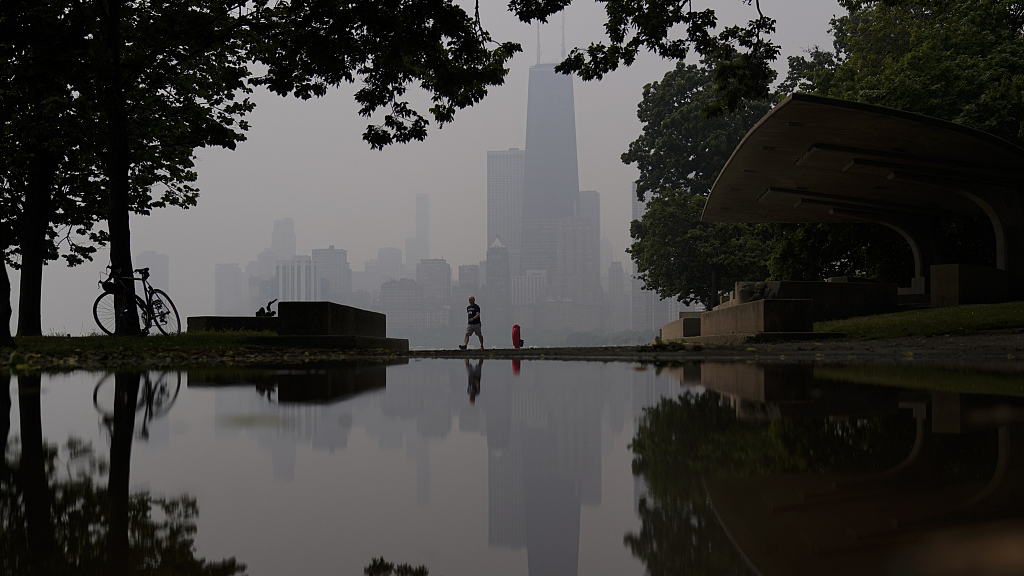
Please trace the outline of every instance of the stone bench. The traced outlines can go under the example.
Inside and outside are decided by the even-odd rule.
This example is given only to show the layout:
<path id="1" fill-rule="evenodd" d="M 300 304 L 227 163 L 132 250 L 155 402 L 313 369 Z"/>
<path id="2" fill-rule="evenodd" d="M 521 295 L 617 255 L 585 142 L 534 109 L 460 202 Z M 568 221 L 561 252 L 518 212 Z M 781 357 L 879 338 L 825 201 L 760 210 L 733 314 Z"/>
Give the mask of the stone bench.
<path id="1" fill-rule="evenodd" d="M 408 339 L 386 338 L 386 314 L 379 313 L 325 301 L 308 302 L 280 302 L 278 308 L 278 317 L 223 317 L 219 316 L 189 317 L 187 323 L 189 332 L 220 330 L 263 330 L 276 332 L 276 335 L 254 336 L 245 339 L 245 343 L 265 346 L 336 349 L 358 349 L 381 348 L 400 351 L 408 351 Z"/>

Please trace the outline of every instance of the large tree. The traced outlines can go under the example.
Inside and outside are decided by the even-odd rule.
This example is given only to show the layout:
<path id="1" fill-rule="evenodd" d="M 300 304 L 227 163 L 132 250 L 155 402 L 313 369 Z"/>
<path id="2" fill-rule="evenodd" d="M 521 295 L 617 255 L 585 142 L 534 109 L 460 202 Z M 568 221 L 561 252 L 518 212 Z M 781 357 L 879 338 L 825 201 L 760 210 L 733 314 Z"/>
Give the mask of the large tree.
<path id="1" fill-rule="evenodd" d="M 78 159 L 100 175 L 86 181 L 102 185 L 102 194 L 86 195 L 73 211 L 79 219 L 67 224 L 48 201 L 67 170 L 69 144 L 41 138 L 31 140 L 38 152 L 29 155 L 23 164 L 8 162 L 11 194 L 25 201 L 9 203 L 28 210 L 6 212 L 6 220 L 24 220 L 17 247 L 24 267 L 31 260 L 33 271 L 55 254 L 54 244 L 63 228 L 88 236 L 95 242 L 109 241 L 111 266 L 126 276 L 132 270 L 128 214 L 167 204 L 194 205 L 197 191 L 191 188 L 193 149 L 205 146 L 233 147 L 242 137 L 240 118 L 251 106 L 243 97 L 248 64 L 258 64 L 265 73 L 251 80 L 283 95 L 311 98 L 345 82 L 362 84 L 355 96 L 365 117 L 384 112 L 363 134 L 372 148 L 425 138 L 430 122 L 439 125 L 452 121 L 457 110 L 475 104 L 507 75 L 506 61 L 521 47 L 492 41 L 477 13 L 472 16 L 451 0 L 403 0 L 342 2 L 338 0 L 190 0 L 179 2 L 144 0 L 87 0 L 69 5 L 52 1 L 3 0 L 0 4 L 1 26 L 20 30 L 33 21 L 35 31 L 59 29 L 59 34 L 0 34 L 17 67 L 31 71 L 42 55 L 63 65 L 48 67 L 45 79 L 16 73 L 0 91 L 4 106 L 21 103 L 38 119 L 42 103 L 56 103 L 60 119 L 78 127 L 90 145 Z M 768 38 L 775 25 L 753 2 L 758 15 L 744 26 L 732 26 L 716 32 L 717 21 L 711 8 L 694 11 L 692 2 L 678 0 L 643 6 L 627 0 L 606 0 L 608 42 L 573 51 L 559 69 L 591 80 L 633 61 L 641 49 L 679 60 L 694 51 L 714 64 L 715 98 L 708 102 L 708 111 L 736 110 L 746 97 L 766 95 L 778 49 Z M 508 7 L 524 21 L 545 20 L 572 0 L 513 0 Z M 13 143 L 30 141 L 22 116 L 0 115 L 5 134 L 16 134 Z M 417 110 L 404 95 L 416 85 L 432 97 L 428 110 Z M 38 303 L 26 301 L 24 333 L 38 333 Z M 117 333 L 138 332 L 137 323 L 128 315 Z M 49 195 L 15 190 L 32 186 L 49 190 Z M 98 215 L 106 222 L 106 230 L 91 231 Z M 49 35 L 62 40 L 50 47 L 39 41 Z M 28 164 L 44 164 L 34 179 Z M 22 293 L 38 294 L 38 281 Z M 90 246 L 72 258 L 88 257 Z"/>
<path id="2" fill-rule="evenodd" d="M 643 122 L 643 131 L 622 156 L 623 162 L 637 165 L 640 170 L 636 193 L 641 201 L 650 197 L 643 219 L 632 223 L 631 232 L 634 242 L 629 251 L 637 264 L 639 276 L 647 288 L 655 290 L 663 297 L 675 297 L 688 304 L 697 300 L 709 310 L 715 305 L 722 289 L 737 281 L 764 279 L 767 275 L 767 246 L 755 227 L 743 224 L 704 223 L 700 218 L 707 195 L 720 171 L 745 133 L 771 108 L 768 100 L 747 101 L 737 112 L 709 118 L 706 110 L 718 98 L 713 81 L 714 71 L 706 67 L 680 63 L 660 81 L 645 86 L 637 117 Z"/>
<path id="3" fill-rule="evenodd" d="M 647 204 L 647 209 L 641 220 L 632 221 L 631 234 L 635 241 L 628 250 L 637 265 L 638 275 L 647 289 L 653 289 L 663 298 L 674 297 L 687 304 L 698 302 L 709 310 L 715 306 L 722 290 L 738 281 L 767 278 L 767 246 L 756 228 L 745 224 L 701 222 L 700 217 L 707 198 L 703 195 L 677 190 L 668 190 L 654 196 Z"/>

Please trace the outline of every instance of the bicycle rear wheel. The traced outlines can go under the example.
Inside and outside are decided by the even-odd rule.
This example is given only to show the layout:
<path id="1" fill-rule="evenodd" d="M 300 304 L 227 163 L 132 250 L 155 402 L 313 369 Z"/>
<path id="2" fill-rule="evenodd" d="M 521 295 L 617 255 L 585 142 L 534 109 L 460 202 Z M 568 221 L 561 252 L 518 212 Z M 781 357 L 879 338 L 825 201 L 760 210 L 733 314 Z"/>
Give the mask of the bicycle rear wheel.
<path id="1" fill-rule="evenodd" d="M 93 312 L 94 320 L 103 332 L 110 335 L 115 334 L 118 319 L 127 311 L 126 307 L 118 307 L 115 294 L 108 292 L 104 292 L 94 301 Z M 140 297 L 135 297 L 140 331 L 146 333 L 150 324 L 149 314 L 147 313 L 145 304 Z"/>
<path id="2" fill-rule="evenodd" d="M 151 292 L 152 312 L 152 322 L 164 335 L 176 335 L 180 333 L 180 321 L 178 313 L 175 306 L 167 294 L 159 289 L 155 289 Z"/>

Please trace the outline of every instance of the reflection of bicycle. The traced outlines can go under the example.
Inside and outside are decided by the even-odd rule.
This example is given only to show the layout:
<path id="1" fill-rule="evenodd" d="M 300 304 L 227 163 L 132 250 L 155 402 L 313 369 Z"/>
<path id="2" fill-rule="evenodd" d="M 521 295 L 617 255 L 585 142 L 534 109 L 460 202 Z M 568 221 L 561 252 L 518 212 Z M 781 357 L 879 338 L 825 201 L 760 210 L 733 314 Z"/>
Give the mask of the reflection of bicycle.
<path id="1" fill-rule="evenodd" d="M 141 375 L 138 394 L 135 400 L 135 410 L 141 413 L 141 427 L 139 437 L 147 440 L 149 435 L 148 426 L 149 422 L 167 414 L 173 405 L 180 390 L 181 380 L 181 372 L 161 372 L 154 378 L 148 371 Z M 108 373 L 95 386 L 93 396 L 94 407 L 101 415 L 102 422 L 111 430 L 114 422 L 115 390 L 116 388 L 114 374 Z"/>
<path id="2" fill-rule="evenodd" d="M 164 291 L 152 288 L 148 283 L 149 267 L 135 270 L 139 277 L 129 276 L 125 278 L 112 269 L 106 279 L 99 283 L 104 291 L 96 300 L 93 307 L 94 320 L 106 334 L 114 334 L 117 326 L 122 321 L 128 311 L 126 281 L 142 281 L 145 299 L 139 295 L 135 296 L 140 331 L 144 334 L 148 334 L 150 327 L 154 325 L 162 333 L 168 335 L 176 335 L 180 333 L 180 320 L 174 304 Z"/>

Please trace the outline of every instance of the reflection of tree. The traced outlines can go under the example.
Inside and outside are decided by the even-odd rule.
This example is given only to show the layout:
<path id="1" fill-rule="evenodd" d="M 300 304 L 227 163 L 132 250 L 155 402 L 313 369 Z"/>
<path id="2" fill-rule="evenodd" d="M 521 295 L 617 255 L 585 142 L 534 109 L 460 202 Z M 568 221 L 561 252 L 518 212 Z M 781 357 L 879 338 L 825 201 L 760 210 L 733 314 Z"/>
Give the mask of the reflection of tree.
<path id="1" fill-rule="evenodd" d="M 781 456 L 764 425 L 736 420 L 734 411 L 715 394 L 698 394 L 688 393 L 675 400 L 665 399 L 657 405 L 646 409 L 636 436 L 630 446 L 634 453 L 633 472 L 644 476 L 651 497 L 640 500 L 639 510 L 642 522 L 640 532 L 627 534 L 624 539 L 634 556 L 642 560 L 651 576 L 683 574 L 749 574 L 744 561 L 734 550 L 708 502 L 701 482 L 702 474 L 709 471 L 728 472 L 755 471 L 774 467 Z"/>
<path id="2" fill-rule="evenodd" d="M 688 393 L 676 399 L 667 399 L 646 410 L 631 447 L 634 453 L 633 471 L 644 476 L 650 496 L 640 501 L 641 530 L 625 535 L 625 544 L 644 562 L 649 574 L 749 574 L 747 567 L 718 523 L 701 482 L 704 475 L 749 475 L 797 471 L 880 470 L 893 466 L 909 453 L 914 437 L 914 420 L 908 416 L 834 421 L 822 419 L 760 421 L 738 420 L 734 408 L 715 393 Z"/>
<path id="3" fill-rule="evenodd" d="M 21 441 L 6 447 L 0 474 L 0 574 L 57 574 L 80 575 L 128 573 L 137 574 L 224 576 L 244 573 L 245 566 L 232 559 L 211 563 L 195 556 L 194 540 L 198 510 L 197 500 L 187 495 L 162 499 L 146 492 L 128 493 L 132 433 L 139 382 L 139 374 L 117 375 L 117 395 L 121 403 L 113 423 L 110 467 L 88 445 L 72 437 L 61 450 L 42 441 L 37 378 L 19 376 L 19 404 L 22 427 Z M 9 422 L 9 407 L 0 423 L 0 432 L 6 432 L 2 422 Z M 41 524 L 47 526 L 45 533 L 37 529 Z M 0 395 L 0 409 L 4 403 L 4 395 Z"/>
<path id="4" fill-rule="evenodd" d="M 406 564 L 395 565 L 394 563 L 388 562 L 383 557 L 373 558 L 370 564 L 363 569 L 366 576 L 428 576 L 428 569 L 423 565 L 416 567 Z"/>

